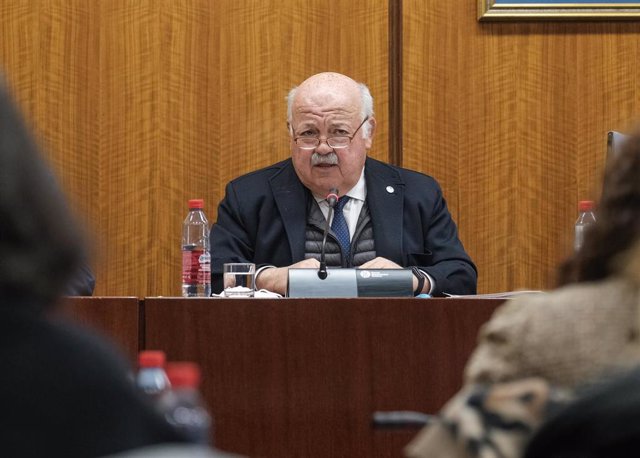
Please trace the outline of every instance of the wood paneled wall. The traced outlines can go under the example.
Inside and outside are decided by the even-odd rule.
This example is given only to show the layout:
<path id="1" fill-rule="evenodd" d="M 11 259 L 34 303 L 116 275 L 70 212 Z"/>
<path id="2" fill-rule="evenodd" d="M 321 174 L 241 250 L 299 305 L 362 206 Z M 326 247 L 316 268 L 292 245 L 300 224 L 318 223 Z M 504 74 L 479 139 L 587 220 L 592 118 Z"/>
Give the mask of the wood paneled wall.
<path id="1" fill-rule="evenodd" d="M 285 97 L 290 88 L 315 72 L 330 70 L 342 72 L 368 83 L 376 97 L 376 108 L 380 124 L 378 145 L 387 144 L 387 5 L 374 0 L 345 0 L 337 3 L 323 0 L 256 0 L 252 1 L 166 0 L 14 0 L 0 2 L 0 63 L 28 119 L 32 121 L 65 188 L 85 223 L 96 250 L 97 295 L 179 295 L 181 226 L 188 198 L 203 197 L 209 218 L 215 221 L 217 204 L 222 197 L 226 182 L 238 175 L 289 157 Z M 386 146 L 372 154 L 385 160 Z"/>
<path id="2" fill-rule="evenodd" d="M 372 156 L 385 160 L 388 156 L 389 124 L 389 11 L 387 3 L 374 0 L 221 0 L 214 2 L 206 0 L 0 0 L 0 64 L 27 118 L 31 121 L 96 249 L 97 295 L 175 295 L 179 294 L 180 232 L 188 198 L 203 197 L 211 221 L 228 179 L 288 156 L 284 97 L 289 89 L 309 75 L 324 70 L 340 71 L 367 83 L 375 97 L 378 128 Z M 480 292 L 550 287 L 554 265 L 567 253 L 578 199 L 598 196 L 597 184 L 603 165 L 606 130 L 622 127 L 638 113 L 639 34 L 636 23 L 477 23 L 475 1 L 403 0 L 403 165 L 430 174 L 440 181 L 464 242 L 480 269 Z"/>
<path id="3" fill-rule="evenodd" d="M 475 2 L 464 1 L 404 0 L 404 155 L 404 165 L 433 175 L 440 181 L 459 227 L 464 244 L 479 267 L 479 289 L 483 292 L 528 288 L 546 288 L 554 285 L 556 265 L 570 253 L 578 200 L 598 198 L 606 148 L 606 131 L 625 128 L 640 111 L 640 29 L 637 23 L 606 22 L 592 23 L 559 22 L 517 23 L 477 23 Z"/>

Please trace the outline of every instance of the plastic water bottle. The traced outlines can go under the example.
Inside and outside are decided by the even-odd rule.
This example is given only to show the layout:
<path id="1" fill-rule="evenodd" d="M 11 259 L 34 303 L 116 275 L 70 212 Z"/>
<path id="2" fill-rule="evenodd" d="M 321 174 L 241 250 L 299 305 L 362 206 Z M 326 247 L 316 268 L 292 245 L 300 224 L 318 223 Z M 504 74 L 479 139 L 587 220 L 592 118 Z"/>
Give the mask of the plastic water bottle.
<path id="1" fill-rule="evenodd" d="M 209 297 L 211 293 L 211 259 L 209 249 L 209 225 L 203 210 L 205 202 L 201 199 L 193 199 L 188 201 L 189 211 L 183 224 L 182 247 L 182 297 Z"/>
<path id="2" fill-rule="evenodd" d="M 166 359 L 165 352 L 157 350 L 146 350 L 139 353 L 138 358 L 139 369 L 136 376 L 136 385 L 140 390 L 151 398 L 154 402 L 158 402 L 161 395 L 170 389 L 170 383 L 164 368 Z"/>
<path id="3" fill-rule="evenodd" d="M 171 385 L 171 389 L 164 393 L 160 399 L 159 405 L 167 421 L 193 443 L 211 445 L 212 419 L 199 392 L 200 378 L 200 369 L 197 364 L 189 362 L 177 362 L 167 364 L 167 372 Z"/>
<path id="4" fill-rule="evenodd" d="M 596 220 L 594 212 L 594 201 L 584 200 L 586 201 L 580 201 L 578 206 L 579 216 L 575 224 L 574 250 L 579 251 L 583 244 L 585 231 L 589 225 L 593 224 Z"/>

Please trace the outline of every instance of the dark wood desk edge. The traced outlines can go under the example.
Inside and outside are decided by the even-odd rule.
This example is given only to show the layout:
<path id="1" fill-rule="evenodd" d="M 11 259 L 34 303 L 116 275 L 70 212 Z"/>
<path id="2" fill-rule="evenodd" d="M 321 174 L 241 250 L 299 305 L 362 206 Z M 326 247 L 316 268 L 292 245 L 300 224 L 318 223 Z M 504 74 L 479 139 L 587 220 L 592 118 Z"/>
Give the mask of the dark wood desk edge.
<path id="1" fill-rule="evenodd" d="M 504 302 L 510 298 L 480 297 L 467 296 L 455 297 L 438 297 L 426 298 L 404 297 L 308 297 L 310 298 L 300 297 L 293 298 L 287 297 L 234 298 L 210 297 L 211 298 L 200 297 L 193 297 L 187 298 L 179 296 L 146 296 L 139 300 L 143 303 L 146 301 L 167 300 L 174 301 L 212 301 L 238 302 L 255 301 L 283 301 L 287 302 L 304 301 L 319 301 L 317 302 L 342 300 L 347 301 L 387 301 L 391 300 L 396 301 L 409 301 L 429 303 L 430 302 L 456 302 L 461 301 L 484 302 Z"/>

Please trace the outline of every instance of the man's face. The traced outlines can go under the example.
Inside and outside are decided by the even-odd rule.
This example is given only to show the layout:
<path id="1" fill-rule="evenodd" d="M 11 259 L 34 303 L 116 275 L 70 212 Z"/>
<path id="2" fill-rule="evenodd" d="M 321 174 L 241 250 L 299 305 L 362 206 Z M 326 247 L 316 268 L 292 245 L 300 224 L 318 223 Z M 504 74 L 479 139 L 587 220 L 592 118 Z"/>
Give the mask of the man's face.
<path id="1" fill-rule="evenodd" d="M 326 138 L 334 136 L 352 136 L 362 121 L 360 96 L 358 89 L 335 87 L 331 88 L 323 87 L 303 88 L 301 85 L 292 106 L 292 119 L 290 128 L 294 131 L 290 141 L 293 164 L 297 174 L 303 184 L 318 196 L 324 196 L 333 188 L 338 189 L 341 195 L 347 192 L 358 182 L 365 162 L 367 151 L 372 145 L 371 135 L 367 138 L 363 138 L 361 128 L 347 147 L 334 149 L 325 142 Z M 322 142 L 314 149 L 310 150 L 301 148 L 295 143 L 294 138 L 304 136 L 319 137 Z M 371 133 L 376 121 L 372 118 L 366 121 L 372 124 Z"/>

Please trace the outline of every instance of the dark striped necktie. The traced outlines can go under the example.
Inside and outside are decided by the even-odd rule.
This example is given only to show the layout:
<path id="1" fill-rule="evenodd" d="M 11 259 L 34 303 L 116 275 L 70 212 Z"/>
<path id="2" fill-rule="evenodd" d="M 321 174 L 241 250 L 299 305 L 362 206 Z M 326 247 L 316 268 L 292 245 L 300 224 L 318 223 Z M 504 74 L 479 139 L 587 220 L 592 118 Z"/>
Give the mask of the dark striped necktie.
<path id="1" fill-rule="evenodd" d="M 349 230 L 343 211 L 344 206 L 349 200 L 349 196 L 343 196 L 338 201 L 335 207 L 333 219 L 331 227 L 337 238 L 342 248 L 343 255 L 348 258 L 350 251 L 350 237 Z"/>

